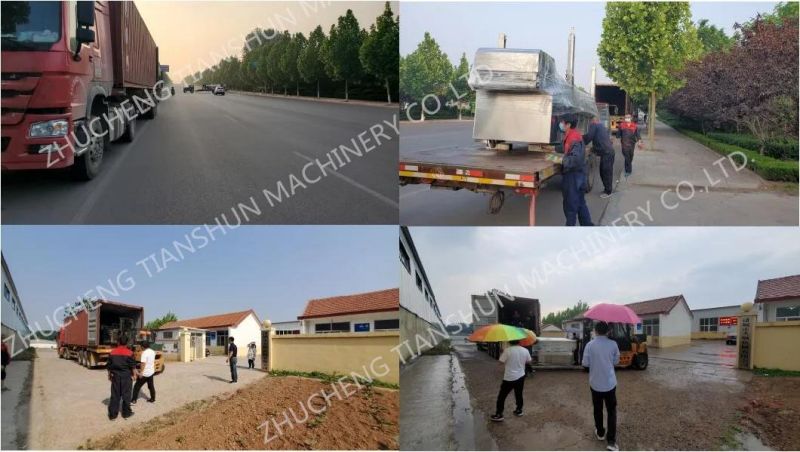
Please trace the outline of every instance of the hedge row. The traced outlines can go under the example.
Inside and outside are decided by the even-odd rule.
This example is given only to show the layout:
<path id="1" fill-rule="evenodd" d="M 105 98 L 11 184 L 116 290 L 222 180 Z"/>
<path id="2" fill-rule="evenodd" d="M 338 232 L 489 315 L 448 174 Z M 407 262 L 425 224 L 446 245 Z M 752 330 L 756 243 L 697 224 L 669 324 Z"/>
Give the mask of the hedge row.
<path id="1" fill-rule="evenodd" d="M 767 156 L 762 156 L 756 151 L 742 147 L 722 142 L 701 133 L 693 131 L 678 129 L 683 133 L 688 136 L 712 149 L 724 155 L 729 155 L 736 152 L 746 155 L 746 166 L 767 180 L 775 181 L 798 182 L 799 178 L 800 166 L 797 161 L 792 161 L 780 160 Z M 743 163 L 743 158 L 738 155 L 734 155 L 733 158 L 737 163 Z"/>
<path id="2" fill-rule="evenodd" d="M 766 143 L 764 151 L 765 155 L 778 159 L 785 160 L 798 160 L 799 150 L 800 146 L 798 142 L 778 141 L 771 141 Z M 752 136 L 733 133 L 713 132 L 709 132 L 707 135 L 715 140 L 741 147 L 758 152 L 760 149 L 760 144 L 759 140 Z"/>

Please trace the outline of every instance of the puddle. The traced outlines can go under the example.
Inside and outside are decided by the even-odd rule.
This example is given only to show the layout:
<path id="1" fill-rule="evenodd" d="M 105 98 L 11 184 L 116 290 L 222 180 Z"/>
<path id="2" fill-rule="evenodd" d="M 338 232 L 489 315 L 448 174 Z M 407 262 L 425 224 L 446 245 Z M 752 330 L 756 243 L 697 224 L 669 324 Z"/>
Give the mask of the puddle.
<path id="1" fill-rule="evenodd" d="M 456 450 L 498 450 L 497 446 L 487 429 L 485 422 L 486 416 L 481 410 L 472 408 L 470 395 L 466 385 L 465 377 L 458 359 L 455 355 L 451 355 L 452 395 L 453 407 L 453 437 Z"/>
<path id="2" fill-rule="evenodd" d="M 748 432 L 740 432 L 735 435 L 737 441 L 741 444 L 741 450 L 752 451 L 769 451 L 773 450 L 762 443 L 760 439 L 754 435 Z"/>

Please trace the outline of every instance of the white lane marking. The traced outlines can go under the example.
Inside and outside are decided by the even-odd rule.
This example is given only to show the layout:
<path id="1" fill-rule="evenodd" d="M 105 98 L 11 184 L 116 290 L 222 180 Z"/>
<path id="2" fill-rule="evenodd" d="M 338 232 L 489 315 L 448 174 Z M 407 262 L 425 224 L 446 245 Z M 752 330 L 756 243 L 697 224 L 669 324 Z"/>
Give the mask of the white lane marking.
<path id="1" fill-rule="evenodd" d="M 96 185 L 91 188 L 90 193 L 78 209 L 73 217 L 70 221 L 70 224 L 85 224 L 85 219 L 91 212 L 101 196 L 105 194 L 107 186 L 114 180 L 114 175 L 120 167 L 122 163 L 133 150 L 136 144 L 144 134 L 146 130 L 152 122 L 152 120 L 145 121 L 137 120 L 138 121 L 135 139 L 126 145 L 122 155 L 112 164 L 110 168 L 103 163 L 102 173 L 103 179 L 99 181 L 95 181 Z M 115 146 L 115 142 L 109 144 L 109 148 Z M 109 152 L 108 148 L 103 152 Z M 143 126 L 140 122 L 144 122 Z M 85 182 L 90 184 L 93 182 Z"/>
<path id="2" fill-rule="evenodd" d="M 331 174 L 341 179 L 355 187 L 396 208 L 399 208 L 399 203 L 364 185 L 342 174 L 337 171 L 333 171 Z M 294 154 L 310 162 L 316 161 L 315 160 L 297 151 L 293 151 Z"/>

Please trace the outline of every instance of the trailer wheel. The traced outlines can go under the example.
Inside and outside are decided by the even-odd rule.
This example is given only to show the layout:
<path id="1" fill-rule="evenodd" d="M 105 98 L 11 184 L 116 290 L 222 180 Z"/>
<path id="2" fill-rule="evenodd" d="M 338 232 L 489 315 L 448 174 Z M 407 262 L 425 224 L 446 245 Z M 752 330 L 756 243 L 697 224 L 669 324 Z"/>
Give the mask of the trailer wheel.
<path id="1" fill-rule="evenodd" d="M 489 139 L 491 140 L 484 140 L 484 142 L 485 146 L 489 149 L 496 149 L 497 145 L 503 141 L 501 140 L 493 140 Z"/>
<path id="2" fill-rule="evenodd" d="M 123 142 L 131 142 L 135 139 L 136 131 L 136 118 L 134 118 L 127 122 L 125 131 L 119 140 Z"/>
<path id="3" fill-rule="evenodd" d="M 495 214 L 499 213 L 502 208 L 504 204 L 504 200 L 505 194 L 501 189 L 492 194 L 489 204 L 489 214 Z"/>
<path id="4" fill-rule="evenodd" d="M 78 353 L 77 360 L 79 365 L 84 366 L 84 352 L 82 351 L 78 351 Z"/>
<path id="5" fill-rule="evenodd" d="M 148 120 L 155 119 L 157 115 L 157 112 L 158 104 L 156 101 L 155 105 L 145 112 L 142 115 L 143 118 Z"/>

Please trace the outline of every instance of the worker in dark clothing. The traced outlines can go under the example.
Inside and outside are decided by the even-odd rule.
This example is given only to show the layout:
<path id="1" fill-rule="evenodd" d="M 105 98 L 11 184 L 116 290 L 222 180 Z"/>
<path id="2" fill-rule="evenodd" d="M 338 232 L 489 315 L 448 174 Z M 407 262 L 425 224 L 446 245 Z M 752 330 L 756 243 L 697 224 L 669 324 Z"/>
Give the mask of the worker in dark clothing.
<path id="1" fill-rule="evenodd" d="M 118 338 L 117 345 L 110 353 L 107 364 L 108 376 L 111 386 L 111 394 L 108 409 L 108 416 L 110 420 L 116 419 L 119 412 L 121 402 L 122 414 L 122 418 L 128 418 L 134 415 L 131 409 L 131 395 L 133 379 L 136 372 L 137 363 L 133 356 L 133 352 L 127 347 L 128 339 L 123 334 Z"/>
<path id="2" fill-rule="evenodd" d="M 595 117 L 590 124 L 587 133 L 583 135 L 583 142 L 587 145 L 592 142 L 593 152 L 601 158 L 599 167 L 600 175 L 604 188 L 604 192 L 599 196 L 602 198 L 607 198 L 611 196 L 613 189 L 613 168 L 615 156 L 613 146 L 608 129 L 600 122 L 599 118 Z"/>
<path id="3" fill-rule="evenodd" d="M 230 337 L 229 342 L 226 362 L 229 363 L 231 376 L 231 380 L 230 383 L 236 383 L 238 380 L 237 365 L 238 357 L 238 349 L 234 342 L 234 337 Z"/>
<path id="4" fill-rule="evenodd" d="M 567 226 L 575 226 L 577 218 L 581 226 L 593 226 L 588 208 L 585 201 L 585 189 L 587 184 L 585 154 L 585 147 L 582 134 L 577 129 L 577 118 L 573 115 L 565 115 L 559 123 L 560 130 L 565 133 L 563 148 L 564 155 L 561 162 L 562 168 L 562 185 L 563 207 Z"/>
<path id="5" fill-rule="evenodd" d="M 642 140 L 636 123 L 632 121 L 631 115 L 626 115 L 623 122 L 618 125 L 617 136 L 621 141 L 622 153 L 624 157 L 625 165 L 625 178 L 629 177 L 632 172 L 632 162 L 636 145 L 642 146 Z"/>

